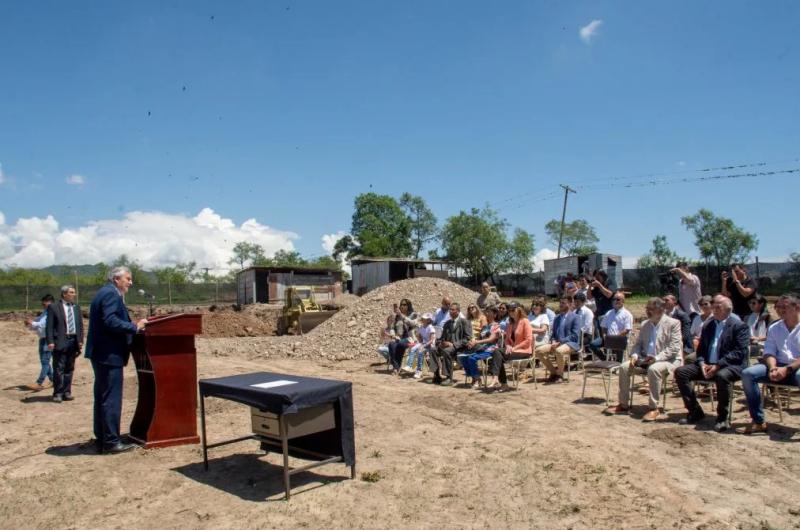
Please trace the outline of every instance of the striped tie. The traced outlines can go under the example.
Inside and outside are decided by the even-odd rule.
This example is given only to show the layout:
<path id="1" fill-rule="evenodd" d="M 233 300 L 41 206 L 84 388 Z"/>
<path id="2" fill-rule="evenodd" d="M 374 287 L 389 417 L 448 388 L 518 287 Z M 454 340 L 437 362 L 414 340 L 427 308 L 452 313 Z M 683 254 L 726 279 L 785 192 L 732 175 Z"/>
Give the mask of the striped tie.
<path id="1" fill-rule="evenodd" d="M 75 326 L 73 304 L 67 304 L 66 309 L 67 309 L 66 313 L 67 325 L 67 335 L 75 335 Z"/>

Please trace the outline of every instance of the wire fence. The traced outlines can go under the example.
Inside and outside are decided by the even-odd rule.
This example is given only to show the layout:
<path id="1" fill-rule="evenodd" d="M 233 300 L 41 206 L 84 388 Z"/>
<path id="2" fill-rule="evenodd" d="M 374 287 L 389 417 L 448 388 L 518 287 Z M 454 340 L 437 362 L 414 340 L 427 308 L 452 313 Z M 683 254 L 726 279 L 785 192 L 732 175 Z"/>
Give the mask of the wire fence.
<path id="1" fill-rule="evenodd" d="M 160 305 L 187 304 L 194 305 L 231 304 L 236 302 L 236 283 L 193 283 L 176 285 L 168 284 L 144 285 L 134 285 L 126 295 L 125 300 L 127 305 L 145 305 L 151 302 Z M 2 285 L 0 289 L 0 310 L 38 310 L 41 306 L 40 301 L 43 296 L 50 294 L 59 299 L 61 285 Z M 78 303 L 87 307 L 103 284 L 85 285 L 78 284 L 76 288 L 78 296 Z M 144 289 L 144 295 L 139 292 Z"/>

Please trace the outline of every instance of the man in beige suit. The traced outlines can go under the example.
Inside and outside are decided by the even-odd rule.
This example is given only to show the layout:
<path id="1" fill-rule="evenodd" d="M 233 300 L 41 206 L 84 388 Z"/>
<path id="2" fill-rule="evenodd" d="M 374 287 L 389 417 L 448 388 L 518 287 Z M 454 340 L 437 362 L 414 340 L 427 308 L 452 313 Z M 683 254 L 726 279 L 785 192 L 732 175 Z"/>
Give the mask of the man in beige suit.
<path id="1" fill-rule="evenodd" d="M 631 353 L 629 361 L 622 364 L 619 374 L 619 405 L 606 409 L 606 414 L 622 414 L 628 412 L 630 384 L 634 375 L 646 373 L 649 387 L 649 412 L 643 417 L 643 421 L 655 421 L 659 415 L 659 400 L 663 381 L 667 376 L 672 374 L 676 368 L 682 365 L 681 326 L 679 321 L 665 315 L 664 301 L 659 298 L 650 298 L 645 306 L 648 319 L 643 325 Z"/>

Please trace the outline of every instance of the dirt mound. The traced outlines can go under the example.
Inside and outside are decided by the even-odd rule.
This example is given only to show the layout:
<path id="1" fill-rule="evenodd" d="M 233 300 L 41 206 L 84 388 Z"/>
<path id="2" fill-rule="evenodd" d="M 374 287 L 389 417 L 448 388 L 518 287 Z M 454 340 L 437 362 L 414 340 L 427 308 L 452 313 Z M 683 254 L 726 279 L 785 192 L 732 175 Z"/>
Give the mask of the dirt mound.
<path id="1" fill-rule="evenodd" d="M 478 293 L 447 280 L 428 278 L 418 278 L 393 283 L 366 294 L 347 306 L 304 336 L 272 337 L 257 337 L 250 339 L 232 339 L 211 344 L 199 343 L 199 349 L 216 356 L 243 355 L 247 357 L 269 358 L 275 356 L 286 356 L 304 358 L 316 358 L 321 357 L 338 360 L 355 359 L 377 359 L 375 349 L 379 342 L 379 332 L 387 317 L 392 311 L 392 305 L 404 298 L 411 300 L 415 311 L 420 314 L 437 309 L 444 295 L 464 306 L 476 299 Z"/>

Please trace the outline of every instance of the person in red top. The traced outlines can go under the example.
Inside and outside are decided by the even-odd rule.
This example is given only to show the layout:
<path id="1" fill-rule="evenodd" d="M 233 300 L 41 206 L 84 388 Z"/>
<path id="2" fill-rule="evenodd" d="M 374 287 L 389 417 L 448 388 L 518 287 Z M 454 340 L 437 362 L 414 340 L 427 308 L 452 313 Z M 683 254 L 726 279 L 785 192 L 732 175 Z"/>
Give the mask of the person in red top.
<path id="1" fill-rule="evenodd" d="M 519 304 L 513 304 L 513 309 L 510 309 L 509 313 L 511 321 L 506 330 L 506 340 L 505 342 L 507 355 L 510 354 L 512 359 L 516 359 L 528 357 L 532 354 L 533 335 L 531 326 L 524 309 Z"/>

